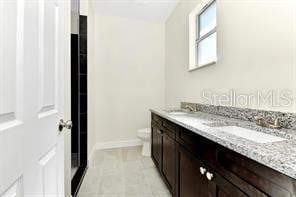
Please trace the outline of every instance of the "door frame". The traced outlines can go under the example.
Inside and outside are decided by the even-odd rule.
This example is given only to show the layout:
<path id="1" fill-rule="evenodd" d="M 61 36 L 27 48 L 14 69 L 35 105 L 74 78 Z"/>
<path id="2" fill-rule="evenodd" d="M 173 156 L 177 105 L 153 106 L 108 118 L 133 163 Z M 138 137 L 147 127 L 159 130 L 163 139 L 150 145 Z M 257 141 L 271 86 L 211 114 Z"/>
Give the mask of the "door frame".
<path id="1" fill-rule="evenodd" d="M 64 66 L 64 87 L 65 91 L 64 96 L 65 96 L 64 101 L 64 115 L 66 120 L 71 120 L 71 59 L 71 6 L 71 1 L 64 1 L 66 5 L 64 6 L 66 7 L 65 22 L 66 26 L 65 27 L 65 34 L 66 32 L 65 39 L 65 53 L 67 54 L 68 58 L 66 58 Z M 64 160 L 65 158 L 64 167 L 64 173 L 65 181 L 64 179 L 65 189 L 65 196 L 67 197 L 71 197 L 71 131 L 67 131 L 65 132 L 64 133 Z"/>

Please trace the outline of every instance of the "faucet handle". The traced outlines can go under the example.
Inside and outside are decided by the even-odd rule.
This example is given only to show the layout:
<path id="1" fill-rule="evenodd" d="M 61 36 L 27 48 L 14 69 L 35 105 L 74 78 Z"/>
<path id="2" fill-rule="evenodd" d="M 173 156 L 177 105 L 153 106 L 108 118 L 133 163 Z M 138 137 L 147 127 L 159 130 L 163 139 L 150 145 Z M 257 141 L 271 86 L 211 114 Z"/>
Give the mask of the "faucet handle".
<path id="1" fill-rule="evenodd" d="M 185 108 L 186 109 L 187 109 L 191 112 L 196 112 L 196 108 L 195 107 L 190 105 L 186 105 Z"/>
<path id="2" fill-rule="evenodd" d="M 260 126 L 267 127 L 273 129 L 281 129 L 282 127 L 280 122 L 280 118 L 278 116 L 271 125 L 265 118 L 260 115 L 257 116 L 254 117 L 254 118 L 257 125 Z"/>
<path id="3" fill-rule="evenodd" d="M 256 116 L 253 118 L 257 121 L 263 120 L 264 118 L 260 115 Z"/>
<path id="4" fill-rule="evenodd" d="M 273 126 L 277 127 L 281 127 L 280 117 L 277 117 L 274 121 Z"/>
<path id="5" fill-rule="evenodd" d="M 264 117 L 260 115 L 254 117 L 256 125 L 260 126 L 267 127 L 268 124 Z"/>
<path id="6" fill-rule="evenodd" d="M 280 120 L 280 117 L 277 117 L 273 122 L 273 124 L 269 124 L 269 128 L 274 129 L 281 129 L 282 127 Z"/>

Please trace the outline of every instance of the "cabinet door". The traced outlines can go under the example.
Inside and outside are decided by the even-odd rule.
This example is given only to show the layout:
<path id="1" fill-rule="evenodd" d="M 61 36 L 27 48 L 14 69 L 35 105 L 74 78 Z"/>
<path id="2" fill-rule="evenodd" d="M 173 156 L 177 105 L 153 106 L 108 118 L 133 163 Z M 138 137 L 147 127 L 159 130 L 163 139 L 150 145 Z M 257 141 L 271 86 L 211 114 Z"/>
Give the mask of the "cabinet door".
<path id="1" fill-rule="evenodd" d="M 177 152 L 177 179 L 178 181 L 176 189 L 176 196 L 179 197 L 206 197 L 209 195 L 208 192 L 209 191 L 208 184 L 209 182 L 205 176 L 201 173 L 200 168 L 205 168 L 203 164 L 189 152 L 182 147 L 183 146 L 178 145 Z"/>
<path id="2" fill-rule="evenodd" d="M 213 176 L 212 180 L 209 180 L 209 188 L 208 186 L 209 192 L 209 196 L 214 197 L 245 197 L 249 196 L 247 195 L 240 190 L 231 183 L 229 182 L 218 174 L 214 174 L 213 172 Z"/>
<path id="3" fill-rule="evenodd" d="M 175 141 L 166 133 L 164 133 L 163 136 L 163 155 L 162 168 L 162 172 L 168 183 L 171 191 L 174 193 L 175 185 L 175 153 L 176 155 L 175 148 Z"/>
<path id="4" fill-rule="evenodd" d="M 177 197 L 238 197 L 247 197 L 247 195 L 240 190 L 231 183 L 218 174 L 214 172 L 202 162 L 185 149 L 180 145 L 179 145 L 177 149 L 177 176 L 178 182 L 176 194 Z M 203 168 L 205 171 L 203 174 L 201 171 Z M 211 176 L 207 176 L 207 173 L 210 173 Z"/>
<path id="5" fill-rule="evenodd" d="M 154 161 L 156 166 L 160 169 L 161 164 L 162 152 L 162 132 L 156 125 L 152 124 L 152 154 L 152 158 Z"/>

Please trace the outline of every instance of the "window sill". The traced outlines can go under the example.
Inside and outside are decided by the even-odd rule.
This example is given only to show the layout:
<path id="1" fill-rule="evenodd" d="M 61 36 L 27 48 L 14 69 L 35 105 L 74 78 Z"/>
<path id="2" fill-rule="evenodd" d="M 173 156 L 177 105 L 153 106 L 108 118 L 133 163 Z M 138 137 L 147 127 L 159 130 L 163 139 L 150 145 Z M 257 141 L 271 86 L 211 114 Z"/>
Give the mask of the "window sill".
<path id="1" fill-rule="evenodd" d="M 200 65 L 199 65 L 193 68 L 189 69 L 189 73 L 190 72 L 201 69 L 202 68 L 212 65 L 216 64 L 217 62 L 218 61 L 213 61 L 208 63 Z"/>

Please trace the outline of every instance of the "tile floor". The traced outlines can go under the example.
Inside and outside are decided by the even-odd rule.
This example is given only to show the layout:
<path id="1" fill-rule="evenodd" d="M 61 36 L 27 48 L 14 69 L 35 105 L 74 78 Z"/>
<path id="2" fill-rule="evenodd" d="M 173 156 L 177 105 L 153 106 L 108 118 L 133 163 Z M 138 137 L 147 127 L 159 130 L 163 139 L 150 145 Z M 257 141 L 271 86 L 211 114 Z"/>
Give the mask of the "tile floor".
<path id="1" fill-rule="evenodd" d="M 150 157 L 143 157 L 141 154 L 141 147 L 131 147 L 129 148 L 125 148 L 104 150 L 96 152 L 93 159 L 90 163 L 89 167 L 79 192 L 78 197 L 172 197 L 157 171 Z"/>

